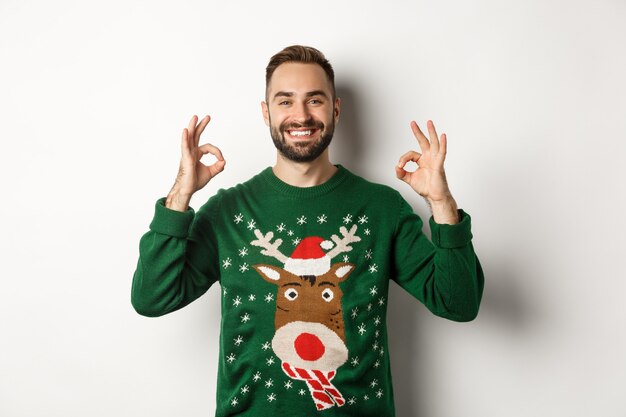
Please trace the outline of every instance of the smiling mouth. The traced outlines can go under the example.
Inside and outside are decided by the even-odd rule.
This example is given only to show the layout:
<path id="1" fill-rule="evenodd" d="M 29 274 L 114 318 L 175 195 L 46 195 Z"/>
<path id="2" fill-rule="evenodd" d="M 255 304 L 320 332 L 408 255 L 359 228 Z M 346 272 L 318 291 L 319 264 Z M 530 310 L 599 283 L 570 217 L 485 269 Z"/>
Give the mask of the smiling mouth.
<path id="1" fill-rule="evenodd" d="M 315 128 L 309 128 L 311 129 L 287 130 L 285 131 L 289 134 L 288 135 L 296 139 L 307 139 L 313 136 L 319 130 Z"/>

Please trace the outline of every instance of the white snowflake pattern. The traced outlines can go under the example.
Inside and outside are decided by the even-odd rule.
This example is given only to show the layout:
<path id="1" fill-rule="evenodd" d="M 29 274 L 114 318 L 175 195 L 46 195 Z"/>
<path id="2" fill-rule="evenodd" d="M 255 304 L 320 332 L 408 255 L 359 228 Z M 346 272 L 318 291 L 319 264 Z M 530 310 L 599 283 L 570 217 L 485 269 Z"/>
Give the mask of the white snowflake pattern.
<path id="1" fill-rule="evenodd" d="M 248 297 L 249 302 L 250 301 L 254 301 L 256 300 L 256 296 L 254 294 L 250 294 Z"/>
<path id="2" fill-rule="evenodd" d="M 235 214 L 233 221 L 237 224 L 243 222 L 243 215 L 244 214 L 240 213 L 236 215 Z"/>
<path id="3" fill-rule="evenodd" d="M 327 221 L 327 216 L 324 214 L 321 215 L 317 217 L 317 222 L 320 224 L 326 223 Z"/>
<path id="4" fill-rule="evenodd" d="M 352 398 L 349 398 L 347 402 L 348 402 L 349 405 L 354 405 L 356 402 L 356 398 L 354 397 L 350 397 Z"/>
<path id="5" fill-rule="evenodd" d="M 283 223 L 280 224 L 276 226 L 276 230 L 280 233 L 282 233 L 286 228 L 285 224 Z"/>
<path id="6" fill-rule="evenodd" d="M 377 341 L 376 340 L 372 346 L 372 350 L 377 351 L 379 346 Z"/>
<path id="7" fill-rule="evenodd" d="M 256 224 L 255 220 L 250 220 L 247 224 L 247 229 L 249 230 L 253 230 L 256 226 Z"/>
<path id="8" fill-rule="evenodd" d="M 291 236 L 290 237 L 294 235 L 294 232 L 292 230 L 288 230 L 287 234 L 289 235 L 287 236 Z"/>
<path id="9" fill-rule="evenodd" d="M 307 219 L 306 216 L 302 215 L 301 217 L 297 218 L 297 223 L 298 225 L 302 225 L 307 223 Z"/>
<path id="10" fill-rule="evenodd" d="M 252 378 L 254 382 L 258 382 L 261 378 L 261 373 L 257 371 L 253 376 Z"/>
<path id="11" fill-rule="evenodd" d="M 371 311 L 372 309 L 372 303 L 369 303 L 367 307 L 367 311 Z"/>
<path id="12" fill-rule="evenodd" d="M 292 388 L 293 384 L 291 380 L 287 380 L 289 381 L 286 381 L 284 385 L 286 389 L 288 389 Z"/>
<path id="13" fill-rule="evenodd" d="M 238 400 L 237 397 L 234 397 L 231 401 L 231 405 L 234 406 L 236 406 L 238 404 Z"/>
<path id="14" fill-rule="evenodd" d="M 365 228 L 367 229 L 364 229 L 364 234 L 368 236 L 372 233 L 371 232 L 369 228 Z"/>
<path id="15" fill-rule="evenodd" d="M 238 307 L 242 302 L 240 296 L 235 296 L 237 297 L 233 299 L 233 306 Z"/>
<path id="16" fill-rule="evenodd" d="M 378 360 L 376 360 L 373 366 L 375 367 L 373 368 L 377 368 L 380 367 L 380 361 Z"/>
<path id="17" fill-rule="evenodd" d="M 375 325 L 377 326 L 381 323 L 381 319 L 380 316 L 376 316 L 374 320 Z"/>
<path id="18" fill-rule="evenodd" d="M 378 301 L 378 305 L 381 306 L 383 306 L 385 303 L 385 299 L 384 297 L 380 297 Z"/>
<path id="19" fill-rule="evenodd" d="M 269 366 L 273 365 L 275 361 L 273 357 L 270 357 L 266 359 L 266 362 L 268 366 Z"/>
<path id="20" fill-rule="evenodd" d="M 380 332 L 381 331 L 377 330 L 375 332 L 375 337 L 377 338 L 379 336 Z"/>
<path id="21" fill-rule="evenodd" d="M 272 402 L 276 400 L 276 395 L 273 393 L 271 393 L 271 394 L 267 396 L 267 398 L 268 402 Z"/>
<path id="22" fill-rule="evenodd" d="M 365 325 L 363 322 L 362 324 L 358 326 L 358 332 L 361 336 L 362 335 L 367 331 L 365 327 Z"/>
<path id="23" fill-rule="evenodd" d="M 383 395 L 383 391 L 380 389 L 376 392 L 375 396 L 376 394 L 376 397 L 380 399 Z"/>
<path id="24" fill-rule="evenodd" d="M 365 215 L 363 215 L 358 218 L 358 222 L 359 224 L 363 224 L 368 222 L 368 217 Z"/>
<path id="25" fill-rule="evenodd" d="M 247 313 L 246 313 L 241 316 L 240 317 L 242 323 L 247 323 L 251 319 L 249 314 Z"/>
<path id="26" fill-rule="evenodd" d="M 365 258 L 369 260 L 370 259 L 371 259 L 373 254 L 371 249 L 367 249 L 365 254 Z"/>
<path id="27" fill-rule="evenodd" d="M 298 393 L 298 394 L 302 396 L 305 395 L 306 391 L 304 389 L 300 389 Z"/>
<path id="28" fill-rule="evenodd" d="M 384 349 L 381 345 L 381 347 L 379 351 L 379 355 L 382 356 L 384 355 Z"/>
<path id="29" fill-rule="evenodd" d="M 266 341 L 268 342 L 266 342 L 262 344 L 262 348 L 263 350 L 267 350 L 270 349 L 271 345 L 270 347 L 270 342 Z"/>
<path id="30" fill-rule="evenodd" d="M 378 271 L 378 269 L 377 264 L 373 264 L 368 267 L 370 273 L 374 273 Z"/>
<path id="31" fill-rule="evenodd" d="M 249 267 L 250 266 L 246 263 L 243 264 L 239 266 L 239 271 L 242 273 L 246 272 L 247 270 L 248 272 Z"/>
<path id="32" fill-rule="evenodd" d="M 344 224 L 348 224 L 348 223 L 352 222 L 352 216 L 351 214 L 347 214 L 344 218 L 343 216 L 343 222 Z"/>
<path id="33" fill-rule="evenodd" d="M 367 401 L 369 398 L 369 397 L 366 393 L 363 397 L 363 399 Z"/>
<path id="34" fill-rule="evenodd" d="M 358 314 L 358 307 L 354 307 L 356 308 L 352 309 L 351 314 L 351 316 L 354 320 Z"/>
<path id="35" fill-rule="evenodd" d="M 371 381 L 369 385 L 370 385 L 371 388 L 375 388 L 378 384 L 378 380 L 376 379 L 375 379 Z"/>
<path id="36" fill-rule="evenodd" d="M 349 257 L 348 255 L 344 255 L 343 258 L 343 262 L 349 262 Z"/>
<path id="37" fill-rule="evenodd" d="M 296 246 L 300 243 L 301 239 L 300 238 L 296 238 L 292 240 L 293 245 Z"/>
<path id="38" fill-rule="evenodd" d="M 222 261 L 222 265 L 224 269 L 226 269 L 232 265 L 232 261 L 231 258 L 226 258 L 226 259 Z"/>
<path id="39" fill-rule="evenodd" d="M 377 294 L 378 292 L 378 290 L 376 286 L 372 286 L 374 287 L 370 288 L 370 292 L 369 290 L 371 296 L 373 296 Z"/>
<path id="40" fill-rule="evenodd" d="M 228 363 L 232 363 L 233 362 L 236 360 L 236 355 L 233 353 L 231 353 L 231 354 L 227 356 L 226 360 Z"/>
<path id="41" fill-rule="evenodd" d="M 351 359 L 351 362 L 352 366 L 357 366 L 359 363 L 359 358 L 360 357 L 356 356 L 355 357 Z"/>
<path id="42" fill-rule="evenodd" d="M 274 300 L 274 295 L 272 293 L 268 293 L 264 298 L 264 300 L 268 303 L 269 303 Z"/>
<path id="43" fill-rule="evenodd" d="M 223 295 L 226 296 L 228 291 L 226 287 L 223 287 Z"/>
<path id="44" fill-rule="evenodd" d="M 244 341 L 242 336 L 240 335 L 238 335 L 234 340 L 233 338 L 233 343 L 237 346 L 241 345 L 243 342 Z"/>
<path id="45" fill-rule="evenodd" d="M 269 388 L 273 386 L 273 381 L 270 377 L 268 380 L 266 380 L 264 384 L 266 388 Z"/>
<path id="46" fill-rule="evenodd" d="M 244 247 L 244 248 L 241 249 L 237 252 L 239 252 L 239 256 L 242 257 L 246 256 L 248 253 L 248 249 Z"/>
<path id="47" fill-rule="evenodd" d="M 244 385 L 241 389 L 241 393 L 245 395 L 246 394 L 249 392 L 249 387 L 248 385 Z"/>

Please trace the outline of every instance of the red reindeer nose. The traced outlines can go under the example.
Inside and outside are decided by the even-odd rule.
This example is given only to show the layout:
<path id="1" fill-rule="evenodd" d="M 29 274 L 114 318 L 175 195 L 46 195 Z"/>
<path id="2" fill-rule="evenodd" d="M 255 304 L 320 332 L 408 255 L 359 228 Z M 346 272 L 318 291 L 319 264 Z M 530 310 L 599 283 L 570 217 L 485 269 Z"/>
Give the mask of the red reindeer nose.
<path id="1" fill-rule="evenodd" d="M 316 336 L 312 334 L 308 333 L 302 333 L 294 340 L 294 345 L 296 352 L 301 358 L 305 360 L 312 361 L 316 360 L 323 356 L 325 351 L 325 347 L 321 340 Z"/>

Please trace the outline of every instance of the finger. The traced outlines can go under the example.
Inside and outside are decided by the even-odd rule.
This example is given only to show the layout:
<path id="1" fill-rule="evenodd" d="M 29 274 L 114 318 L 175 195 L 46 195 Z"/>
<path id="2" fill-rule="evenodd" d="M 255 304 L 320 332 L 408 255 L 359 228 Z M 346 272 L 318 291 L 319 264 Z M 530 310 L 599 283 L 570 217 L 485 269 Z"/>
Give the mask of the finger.
<path id="1" fill-rule="evenodd" d="M 196 127 L 198 118 L 197 115 L 193 115 L 188 125 L 187 130 L 188 128 L 189 137 L 193 138 L 194 137 L 195 127 Z"/>
<path id="2" fill-rule="evenodd" d="M 215 156 L 218 161 L 223 161 L 224 159 L 222 153 L 219 148 L 211 144 L 207 143 L 200 146 L 198 148 L 203 155 L 209 153 Z"/>
<path id="3" fill-rule="evenodd" d="M 418 163 L 419 159 L 420 159 L 421 155 L 419 152 L 413 151 L 408 151 L 408 152 L 401 156 L 398 163 L 398 168 L 404 168 L 404 166 L 410 161 L 414 161 L 412 162 Z"/>
<path id="4" fill-rule="evenodd" d="M 447 135 L 444 133 L 442 133 L 440 143 L 440 149 L 439 153 L 441 156 L 444 160 L 447 153 Z"/>
<path id="5" fill-rule="evenodd" d="M 206 115 L 200 122 L 196 129 L 196 131 L 194 137 L 194 141 L 196 146 L 198 145 L 200 137 L 205 128 L 208 124 L 210 121 L 210 115 Z"/>
<path id="6" fill-rule="evenodd" d="M 408 182 L 407 175 L 408 177 L 408 172 L 402 168 L 398 166 L 395 167 L 396 177 L 399 179 L 405 182 Z"/>
<path id="7" fill-rule="evenodd" d="M 210 176 L 211 177 L 223 171 L 226 163 L 226 161 L 222 159 L 217 161 L 210 165 L 206 165 L 201 162 L 198 166 L 201 169 L 208 172 Z"/>
<path id="8" fill-rule="evenodd" d="M 420 149 L 424 152 L 428 151 L 430 147 L 428 140 L 419 127 L 415 121 L 412 121 L 410 125 L 414 135 L 419 143 Z"/>
<path id="9" fill-rule="evenodd" d="M 184 127 L 181 137 L 181 153 L 183 158 L 188 158 L 190 155 L 190 151 L 188 137 L 188 129 Z"/>
<path id="10" fill-rule="evenodd" d="M 430 142 L 432 148 L 432 152 L 436 155 L 439 151 L 439 140 L 434 124 L 432 120 L 428 120 L 427 123 L 427 127 L 429 132 Z"/>
<path id="11" fill-rule="evenodd" d="M 211 178 L 223 171 L 225 166 L 225 160 L 219 160 L 216 162 L 208 167 L 211 174 Z"/>

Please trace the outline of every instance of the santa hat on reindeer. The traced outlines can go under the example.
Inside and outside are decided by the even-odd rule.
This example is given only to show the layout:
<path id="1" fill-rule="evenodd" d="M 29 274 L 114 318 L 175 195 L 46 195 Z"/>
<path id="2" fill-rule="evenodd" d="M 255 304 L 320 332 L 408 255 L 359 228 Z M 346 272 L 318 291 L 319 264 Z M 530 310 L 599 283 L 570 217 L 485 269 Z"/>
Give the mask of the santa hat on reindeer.
<path id="1" fill-rule="evenodd" d="M 317 276 L 322 275 L 329 271 L 331 264 L 331 259 L 324 250 L 328 250 L 332 249 L 334 245 L 332 242 L 317 236 L 310 236 L 301 240 L 292 253 L 290 257 L 285 260 L 284 265 L 284 269 L 289 272 L 300 276 L 313 275 Z"/>

